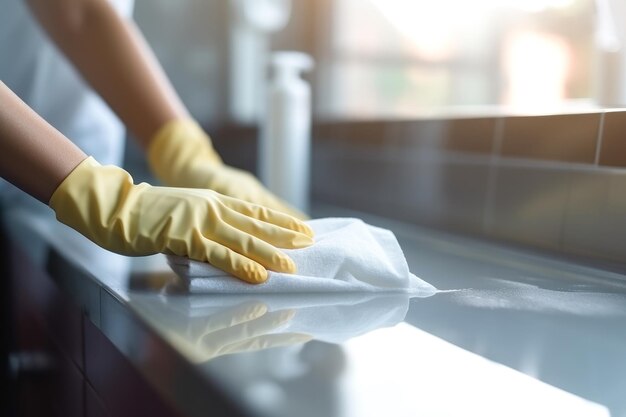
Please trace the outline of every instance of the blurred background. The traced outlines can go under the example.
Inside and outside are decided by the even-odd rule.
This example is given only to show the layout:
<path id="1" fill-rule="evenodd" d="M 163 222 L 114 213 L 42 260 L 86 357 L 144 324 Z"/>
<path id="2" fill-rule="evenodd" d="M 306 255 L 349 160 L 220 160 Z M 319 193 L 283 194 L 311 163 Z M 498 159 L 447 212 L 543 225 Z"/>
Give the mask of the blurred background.
<path id="1" fill-rule="evenodd" d="M 530 246 L 570 256 L 609 260 L 623 269 L 626 250 L 622 244 L 626 228 L 624 217 L 626 176 L 626 112 L 616 107 L 626 107 L 626 1 L 614 0 L 280 0 L 136 0 L 135 18 L 190 110 L 211 135 L 217 149 L 227 163 L 258 173 L 258 125 L 263 123 L 264 91 L 271 76 L 267 63 L 273 51 L 296 50 L 313 56 L 315 68 L 303 75 L 312 88 L 312 113 L 310 202 L 339 206 L 418 224 Z M 142 157 L 131 140 L 126 165 L 137 180 L 150 179 Z"/>
<path id="2" fill-rule="evenodd" d="M 623 412 L 622 341 L 618 339 L 623 321 L 620 299 L 585 285 L 604 269 L 611 291 L 622 287 L 626 268 L 626 140 L 626 108 L 626 86 L 626 0 L 135 0 L 134 18 L 193 116 L 206 128 L 225 163 L 262 174 L 263 141 L 267 142 L 265 118 L 270 56 L 276 51 L 301 51 L 313 57 L 314 68 L 303 75 L 312 88 L 312 130 L 302 116 L 301 152 L 275 152 L 294 164 L 273 164 L 284 178 L 301 180 L 303 195 L 310 198 L 313 217 L 353 216 L 395 226 L 412 271 L 425 278 L 441 276 L 445 285 L 474 288 L 451 304 L 413 304 L 409 322 L 473 351 L 578 394 Z M 23 322 L 11 319 L 12 289 L 0 291 L 7 324 L 0 327 L 5 336 L 15 328 L 33 326 L 34 339 L 26 339 L 27 350 L 48 343 L 57 335 L 70 346 L 71 358 L 62 359 L 78 393 L 68 404 L 97 403 L 100 393 L 81 381 L 83 371 L 111 378 L 99 380 L 123 408 L 140 402 L 126 386 L 140 384 L 113 365 L 106 353 L 116 351 L 108 337 L 129 357 L 119 357 L 149 375 L 165 375 L 163 384 L 186 401 L 188 397 L 177 368 L 180 357 L 169 361 L 158 343 L 141 342 L 146 326 L 134 327 L 135 314 L 119 308 L 127 277 L 104 255 L 101 265 L 68 244 L 80 267 L 40 242 L 47 264 L 45 274 L 16 256 L 14 281 L 5 280 L 24 300 Z M 182 296 L 179 307 L 161 292 L 162 277 L 149 286 L 129 289 L 150 292 L 146 298 L 132 296 L 138 312 L 165 311 L 153 326 L 171 326 L 193 335 L 194 329 L 206 331 L 207 316 L 186 311 L 189 299 Z M 271 376 L 276 397 L 259 390 L 264 405 L 300 398 L 292 393 L 307 386 L 295 378 L 276 378 L 281 369 L 272 355 L 241 362 L 247 372 L 232 372 L 240 357 L 226 358 L 222 374 L 246 377 L 259 369 Z M 355 351 L 317 343 L 318 350 L 304 350 L 317 389 L 333 407 L 338 388 L 331 384 L 343 360 Z M 124 164 L 137 182 L 153 180 L 137 142 L 128 140 Z M 452 236 L 430 238 L 428 227 L 503 244 L 498 250 Z M 528 254 L 556 255 L 572 264 L 537 264 Z M 47 273 L 82 304 L 81 310 L 75 309 L 47 278 Z M 97 287 L 83 272 L 93 272 L 119 279 Z M 25 233 L 21 237 L 32 258 L 38 240 Z M 26 365 L 49 366 L 44 356 L 26 356 Z M 369 360 L 373 345 L 368 341 L 366 365 L 378 372 L 377 362 Z M 285 140 L 274 147 L 297 142 L 286 128 Z M 512 257 L 509 249 L 519 247 L 532 250 Z M 195 318 L 189 329 L 176 316 Z M 0 275 L 10 276 L 9 268 L 0 261 Z M 142 402 L 162 412 L 159 401 Z M 283 111 L 284 120 L 294 120 L 293 113 Z M 191 380 L 191 392 L 204 386 Z M 27 394 L 21 401 L 38 406 Z M 9 246 L 0 235 L 0 250 Z M 51 241 L 64 242 L 51 232 Z M 401 374 L 411 376 L 400 363 Z"/>
<path id="3" fill-rule="evenodd" d="M 606 88 L 607 80 L 619 65 L 620 35 L 615 22 L 622 6 L 609 0 L 481 0 L 470 2 L 459 0 L 426 1 L 422 0 L 250 0 L 137 0 L 135 17 L 185 102 L 198 119 L 209 125 L 231 122 L 251 123 L 255 119 L 240 109 L 247 93 L 232 87 L 243 72 L 262 68 L 262 58 L 249 60 L 254 47 L 248 46 L 247 63 L 235 58 L 242 31 L 258 39 L 257 49 L 305 51 L 314 57 L 317 69 L 308 76 L 314 91 L 314 118 L 320 119 L 405 118 L 468 106 L 492 112 L 504 108 L 508 111 L 534 112 L 617 104 L 621 101 L 614 81 Z M 278 17 L 282 12 L 287 15 L 287 20 Z"/>

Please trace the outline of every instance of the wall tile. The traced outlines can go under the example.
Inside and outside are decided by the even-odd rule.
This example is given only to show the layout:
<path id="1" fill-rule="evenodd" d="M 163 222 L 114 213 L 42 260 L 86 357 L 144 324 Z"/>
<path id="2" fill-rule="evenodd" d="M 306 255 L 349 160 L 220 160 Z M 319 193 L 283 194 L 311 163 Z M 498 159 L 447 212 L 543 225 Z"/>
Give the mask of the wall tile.
<path id="1" fill-rule="evenodd" d="M 448 163 L 443 164 L 439 167 L 437 179 L 438 183 L 436 187 L 438 194 L 432 202 L 432 209 L 438 213 L 438 221 L 444 228 L 465 233 L 481 233 L 484 214 L 486 207 L 489 167 L 484 165 L 461 163 Z"/>
<path id="2" fill-rule="evenodd" d="M 430 149 L 446 149 L 456 151 L 487 153 L 491 153 L 496 118 L 463 118 L 459 119 L 422 119 L 407 121 L 380 121 L 340 122 L 321 125 L 314 128 L 315 139 L 345 142 L 363 148 L 372 147 L 383 148 L 414 146 Z"/>
<path id="3" fill-rule="evenodd" d="M 431 160 L 415 160 L 411 158 L 399 158 L 385 162 L 380 169 L 370 171 L 370 175 L 375 178 L 372 199 L 376 201 L 379 214 L 419 223 L 430 222 L 435 222 L 439 214 L 435 208 L 439 192 L 439 182 L 436 178 L 440 164 Z"/>
<path id="4" fill-rule="evenodd" d="M 465 119 L 452 119 L 448 121 L 444 147 L 448 150 L 486 154 L 491 154 L 493 147 L 496 123 L 497 118 L 469 118 Z"/>
<path id="5" fill-rule="evenodd" d="M 313 171 L 313 191 L 315 199 L 356 209 L 403 220 L 424 224 L 436 224 L 451 229 L 457 229 L 467 232 L 477 232 L 481 230 L 487 190 L 488 165 L 463 162 L 463 157 L 450 162 L 442 152 L 419 156 L 407 150 L 407 154 L 403 157 L 394 156 L 354 154 L 335 155 L 319 153 Z"/>
<path id="6" fill-rule="evenodd" d="M 390 122 L 386 131 L 387 135 L 387 143 L 391 143 L 400 147 L 416 147 L 427 150 L 438 149 L 443 147 L 448 127 L 448 121 L 443 119 L 417 119 L 419 120 Z"/>
<path id="7" fill-rule="evenodd" d="M 550 160 L 593 164 L 595 160 L 596 148 L 601 117 L 601 113 L 592 113 L 588 114 L 552 115 L 546 116 L 506 117 L 504 121 L 503 141 L 501 155 L 511 157 Z"/>
<path id="8" fill-rule="evenodd" d="M 607 111 L 604 116 L 602 140 L 599 162 L 601 165 L 610 166 L 626 167 L 626 111 Z"/>
<path id="9" fill-rule="evenodd" d="M 626 130 L 626 112 L 614 111 L 603 116 L 599 113 L 521 117 L 405 121 L 341 124 L 330 130 L 337 135 L 314 145 L 313 190 L 316 200 L 402 220 L 473 234 L 477 234 L 541 248 L 625 262 L 626 245 L 619 245 L 626 233 L 626 171 L 594 169 L 600 125 L 604 124 L 604 139 L 599 156 L 601 163 L 626 166 L 626 140 L 621 141 L 621 132 Z M 502 135 L 500 154 L 506 158 L 490 159 L 497 129 Z M 537 163 L 537 159 L 554 162 Z"/>
<path id="10" fill-rule="evenodd" d="M 624 242 L 626 232 L 626 172 L 612 172 L 608 170 L 581 172 L 572 174 L 565 215 L 563 238 L 563 248 L 566 252 L 624 263 L 626 263 L 626 246 Z"/>
<path id="11" fill-rule="evenodd" d="M 493 204 L 490 208 L 491 218 L 487 219 L 486 232 L 490 237 L 499 238 L 547 249 L 557 250 L 560 246 L 563 218 L 567 199 L 568 179 L 568 171 L 541 169 L 534 167 L 518 167 L 498 166 Z"/>

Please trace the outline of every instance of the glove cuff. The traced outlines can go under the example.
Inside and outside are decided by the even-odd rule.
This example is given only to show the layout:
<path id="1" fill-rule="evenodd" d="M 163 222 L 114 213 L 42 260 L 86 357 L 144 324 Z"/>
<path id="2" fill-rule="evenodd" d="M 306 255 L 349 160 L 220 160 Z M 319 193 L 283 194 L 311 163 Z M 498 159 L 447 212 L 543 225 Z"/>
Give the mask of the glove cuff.
<path id="1" fill-rule="evenodd" d="M 102 166 L 92 157 L 88 157 L 79 164 L 63 181 L 54 192 L 49 202 L 49 206 L 55 211 L 57 220 L 71 227 L 101 246 L 108 248 L 115 248 L 118 253 L 128 252 L 128 247 L 117 235 L 111 232 L 111 224 L 115 223 L 115 218 L 124 212 L 123 203 L 128 199 L 134 188 L 146 188 L 149 184 L 134 185 L 133 180 L 129 173 L 117 166 Z"/>
<path id="2" fill-rule="evenodd" d="M 193 119 L 176 119 L 166 123 L 154 134 L 147 151 L 147 157 L 151 170 L 158 179 L 168 186 L 189 187 L 189 177 L 184 172 L 198 160 L 222 166 L 222 160 L 214 149 L 209 137 L 199 125 Z"/>
<path id="3" fill-rule="evenodd" d="M 61 183 L 54 192 L 51 197 L 48 205 L 57 213 L 57 219 L 58 219 L 68 201 L 68 197 L 74 195 L 78 191 L 77 188 L 82 190 L 91 180 L 92 175 L 90 174 L 92 170 L 101 167 L 101 166 L 93 157 L 89 156 L 76 166 Z"/>

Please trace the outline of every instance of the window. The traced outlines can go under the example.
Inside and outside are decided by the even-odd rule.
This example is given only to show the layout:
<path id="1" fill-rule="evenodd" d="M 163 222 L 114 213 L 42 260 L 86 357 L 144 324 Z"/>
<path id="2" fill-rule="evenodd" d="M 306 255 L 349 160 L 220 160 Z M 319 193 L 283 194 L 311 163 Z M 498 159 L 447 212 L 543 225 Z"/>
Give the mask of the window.
<path id="1" fill-rule="evenodd" d="M 319 68 L 318 115 L 335 118 L 410 117 L 444 108 L 463 106 L 506 107 L 514 111 L 539 111 L 581 104 L 589 106 L 592 95 L 595 7 L 593 0 L 443 0 L 336 0 L 330 4 L 328 36 Z"/>

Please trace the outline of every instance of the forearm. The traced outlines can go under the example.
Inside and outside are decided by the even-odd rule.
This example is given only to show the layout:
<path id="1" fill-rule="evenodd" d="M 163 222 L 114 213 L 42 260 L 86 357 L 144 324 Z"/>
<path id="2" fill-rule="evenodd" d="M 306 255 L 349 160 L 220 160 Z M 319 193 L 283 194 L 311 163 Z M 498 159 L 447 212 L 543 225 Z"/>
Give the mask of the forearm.
<path id="1" fill-rule="evenodd" d="M 35 16 L 59 47 L 79 70 L 83 76 L 100 94 L 127 126 L 143 146 L 147 147 L 154 133 L 168 121 L 188 116 L 187 111 L 175 92 L 147 44 L 133 22 L 123 20 L 106 0 L 28 0 Z"/>
<path id="2" fill-rule="evenodd" d="M 0 81 L 0 176 L 4 178 L 41 201 L 47 204 L 52 194 L 63 180 L 86 156 L 82 151 L 39 116 L 16 96 L 7 86 Z"/>

